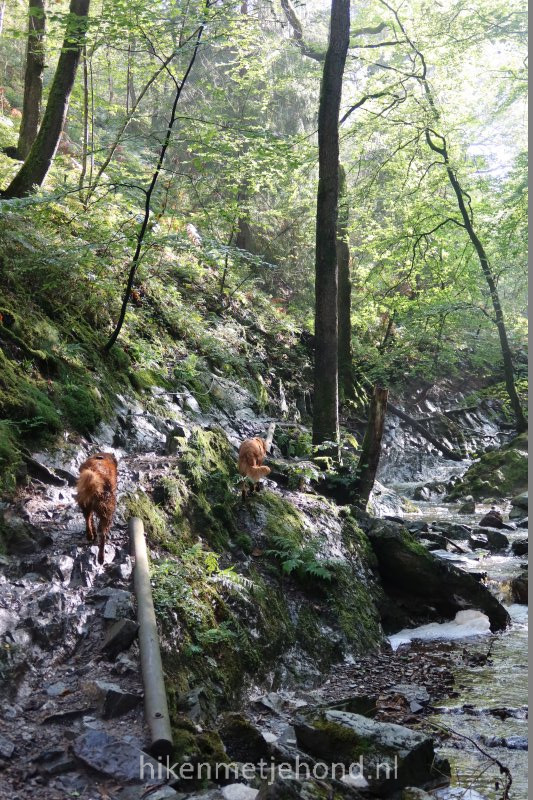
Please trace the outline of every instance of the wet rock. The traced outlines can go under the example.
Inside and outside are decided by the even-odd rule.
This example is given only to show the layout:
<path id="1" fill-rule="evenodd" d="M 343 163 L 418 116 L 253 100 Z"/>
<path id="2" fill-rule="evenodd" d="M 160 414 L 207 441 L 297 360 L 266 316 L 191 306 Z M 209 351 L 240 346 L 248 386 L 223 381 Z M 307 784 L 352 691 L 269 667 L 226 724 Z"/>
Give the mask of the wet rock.
<path id="1" fill-rule="evenodd" d="M 522 556 L 528 553 L 528 538 L 520 538 L 513 541 L 511 545 L 511 549 L 514 555 L 518 556 Z"/>
<path id="2" fill-rule="evenodd" d="M 232 783 L 221 788 L 221 793 L 225 800 L 255 800 L 258 794 L 258 790 L 241 783 Z"/>
<path id="3" fill-rule="evenodd" d="M 244 715 L 237 713 L 228 713 L 223 716 L 219 728 L 219 733 L 227 753 L 231 760 L 246 763 L 256 763 L 263 759 L 269 758 L 270 752 L 268 745 L 261 734 L 255 727 Z"/>
<path id="4" fill-rule="evenodd" d="M 514 736 L 505 737 L 493 736 L 482 736 L 482 743 L 488 747 L 505 747 L 509 749 L 528 751 L 528 740 L 527 736 L 522 736 L 516 735 Z"/>
<path id="5" fill-rule="evenodd" d="M 509 541 L 507 536 L 498 530 L 489 528 L 481 528 L 483 529 L 478 529 L 473 532 L 473 536 L 478 537 L 484 537 L 487 543 L 486 547 L 492 551 L 497 551 L 506 549 L 509 545 Z"/>
<path id="6" fill-rule="evenodd" d="M 469 539 L 469 546 L 474 550 L 484 550 L 488 549 L 488 540 L 485 534 L 472 534 Z"/>
<path id="7" fill-rule="evenodd" d="M 377 559 L 378 569 L 385 591 L 392 601 L 383 612 L 383 622 L 391 632 L 405 626 L 405 620 L 411 627 L 413 620 L 424 622 L 453 618 L 458 611 L 472 608 L 480 610 L 489 617 L 491 630 L 501 630 L 509 624 L 510 619 L 506 610 L 484 585 L 480 583 L 473 577 L 445 560 L 436 558 L 421 545 L 401 526 L 375 519 L 367 534 Z"/>
<path id="8" fill-rule="evenodd" d="M 511 584 L 511 595 L 514 602 L 525 605 L 528 605 L 528 572 L 523 572 L 522 574 L 512 579 Z"/>
<path id="9" fill-rule="evenodd" d="M 476 505 L 473 497 L 470 495 L 465 497 L 464 501 L 461 505 L 459 509 L 459 513 L 468 514 L 474 514 L 476 509 Z"/>
<path id="10" fill-rule="evenodd" d="M 512 498 L 511 503 L 512 508 L 518 508 L 523 510 L 527 512 L 528 510 L 528 492 L 526 491 Z"/>
<path id="11" fill-rule="evenodd" d="M 419 486 L 415 488 L 413 495 L 414 500 L 419 500 L 428 501 L 435 497 L 443 496 L 446 492 L 446 484 L 439 481 L 433 481 L 427 483 L 422 486 Z"/>
<path id="12" fill-rule="evenodd" d="M 372 793 L 386 795 L 410 785 L 429 785 L 435 778 L 434 766 L 435 754 L 433 741 L 431 737 L 396 724 L 380 722 L 360 715 L 341 711 L 327 711 L 311 723 L 302 721 L 295 724 L 298 747 L 328 763 L 343 763 L 347 765 L 355 763 L 363 756 L 365 768 L 365 776 L 369 782 Z M 377 769 L 378 764 L 390 764 L 388 776 L 386 769 Z"/>
<path id="13" fill-rule="evenodd" d="M 11 759 L 14 753 L 15 747 L 14 743 L 10 740 L 2 735 L 0 735 L 0 757 L 6 759 Z"/>
<path id="14" fill-rule="evenodd" d="M 499 450 L 483 454 L 479 460 L 470 466 L 466 472 L 449 493 L 445 499 L 454 500 L 470 495 L 477 499 L 507 497 L 525 490 L 527 486 L 528 459 L 519 436 Z"/>
<path id="15" fill-rule="evenodd" d="M 414 520 L 416 521 L 405 522 L 408 531 L 416 534 L 418 533 L 427 532 L 430 530 L 429 526 L 427 522 L 422 520 Z"/>
<path id="16" fill-rule="evenodd" d="M 528 517 L 526 517 L 518 522 L 517 525 L 518 528 L 528 528 Z"/>
<path id="17" fill-rule="evenodd" d="M 89 692 L 98 698 L 101 714 L 103 719 L 109 719 L 121 716 L 134 708 L 142 702 L 142 695 L 122 690 L 118 684 L 98 680 L 89 686 Z"/>
<path id="18" fill-rule="evenodd" d="M 111 626 L 107 632 L 103 643 L 101 649 L 109 658 L 114 659 L 121 652 L 128 649 L 136 638 L 139 625 L 131 619 L 119 619 Z"/>
<path id="19" fill-rule="evenodd" d="M 414 787 L 406 787 L 403 791 L 401 796 L 401 800 L 434 800 L 434 797 L 422 789 Z"/>
<path id="20" fill-rule="evenodd" d="M 497 529 L 501 529 L 504 525 L 503 521 L 503 517 L 500 511 L 494 508 L 492 508 L 479 522 L 479 527 L 488 527 Z"/>
<path id="21" fill-rule="evenodd" d="M 432 528 L 435 531 L 444 533 L 448 539 L 457 540 L 467 540 L 473 529 L 469 526 L 461 523 L 457 523 L 442 521 L 437 522 L 439 523 L 433 523 Z"/>
<path id="22" fill-rule="evenodd" d="M 400 517 L 405 513 L 418 511 L 418 509 L 412 502 L 401 496 L 391 488 L 383 485 L 379 481 L 375 481 L 371 494 L 368 506 L 369 511 L 380 518 L 388 515 Z M 350 495 L 344 499 L 338 497 L 338 501 L 342 503 L 353 502 L 353 498 Z"/>
<path id="23" fill-rule="evenodd" d="M 162 779 L 158 777 L 158 768 L 162 769 L 161 764 L 133 745 L 110 735 L 102 731 L 89 731 L 76 739 L 73 744 L 73 754 L 85 765 L 117 781 L 123 781 L 133 783 L 161 783 Z"/>

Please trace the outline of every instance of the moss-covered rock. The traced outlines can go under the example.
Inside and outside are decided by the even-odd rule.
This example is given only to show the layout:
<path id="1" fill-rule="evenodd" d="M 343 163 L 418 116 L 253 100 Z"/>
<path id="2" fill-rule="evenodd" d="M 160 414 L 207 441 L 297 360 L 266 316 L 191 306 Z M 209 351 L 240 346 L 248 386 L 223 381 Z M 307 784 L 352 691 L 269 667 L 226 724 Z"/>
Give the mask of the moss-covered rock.
<path id="1" fill-rule="evenodd" d="M 0 421 L 0 497 L 11 494 L 15 490 L 17 472 L 21 463 L 21 455 L 16 443 L 16 439 L 12 425 L 5 421 Z"/>
<path id="2" fill-rule="evenodd" d="M 527 489 L 528 460 L 527 455 L 527 436 L 521 435 L 504 448 L 483 454 L 477 462 L 473 464 L 456 484 L 447 496 L 447 500 L 453 500 L 471 495 L 476 499 L 509 497 Z"/>
<path id="3" fill-rule="evenodd" d="M 436 620 L 440 621 L 453 618 L 459 610 L 472 608 L 481 610 L 488 616 L 493 631 L 505 628 L 510 620 L 507 612 L 485 585 L 479 582 L 474 576 L 459 569 L 450 563 L 435 557 L 420 544 L 399 524 L 381 520 L 375 520 L 368 531 L 369 539 L 377 558 L 379 572 L 384 589 L 390 601 L 382 607 L 383 626 L 387 632 L 394 632 L 405 626 L 410 626 Z"/>
<path id="4" fill-rule="evenodd" d="M 298 746 L 330 767 L 330 771 L 338 777 L 337 769 L 342 765 L 349 768 L 353 765 L 364 768 L 362 773 L 368 782 L 370 793 L 381 797 L 389 796 L 408 785 L 431 785 L 437 776 L 433 740 L 426 734 L 414 731 L 399 725 L 376 721 L 358 714 L 330 710 L 308 721 L 300 720 L 294 725 Z M 383 768 L 385 764 L 389 765 L 388 769 Z"/>

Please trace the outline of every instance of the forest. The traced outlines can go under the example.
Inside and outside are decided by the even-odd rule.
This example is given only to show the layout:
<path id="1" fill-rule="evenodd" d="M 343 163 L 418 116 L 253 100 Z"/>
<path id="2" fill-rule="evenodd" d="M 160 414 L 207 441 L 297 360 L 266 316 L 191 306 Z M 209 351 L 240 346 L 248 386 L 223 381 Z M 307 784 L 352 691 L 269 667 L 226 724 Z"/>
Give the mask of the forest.
<path id="1" fill-rule="evenodd" d="M 359 800 L 369 796 L 407 800 L 527 800 L 527 9 L 523 0 L 91 0 L 0 0 L 0 795 L 13 798 L 268 800 Z"/>

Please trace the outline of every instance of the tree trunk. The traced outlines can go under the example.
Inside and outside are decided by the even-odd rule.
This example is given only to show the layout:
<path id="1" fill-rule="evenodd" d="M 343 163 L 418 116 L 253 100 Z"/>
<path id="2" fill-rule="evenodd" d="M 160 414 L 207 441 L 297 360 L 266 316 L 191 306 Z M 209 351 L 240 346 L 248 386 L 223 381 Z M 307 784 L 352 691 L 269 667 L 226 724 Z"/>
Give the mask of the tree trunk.
<path id="1" fill-rule="evenodd" d="M 40 187 L 44 181 L 50 168 L 59 143 L 61 134 L 66 118 L 72 89 L 82 48 L 84 44 L 90 0 L 71 0 L 66 26 L 65 38 L 50 91 L 46 108 L 38 134 L 23 165 L 9 186 L 1 195 L 6 198 L 22 197 L 30 194 L 35 186 Z"/>
<path id="2" fill-rule="evenodd" d="M 44 0 L 29 0 L 28 39 L 27 43 L 23 106 L 17 150 L 19 158 L 24 160 L 27 156 L 36 137 L 40 119 L 43 84 L 43 75 L 45 63 L 44 38 L 46 20 L 44 4 Z"/>
<path id="3" fill-rule="evenodd" d="M 346 191 L 345 169 L 339 163 L 339 208 L 336 245 L 337 249 L 338 281 L 338 359 L 339 381 L 339 395 L 341 400 L 354 399 L 353 361 L 351 339 L 351 291 L 352 287 L 350 273 L 350 253 L 348 241 L 348 222 L 349 212 Z"/>
<path id="4" fill-rule="evenodd" d="M 316 226 L 315 307 L 315 349 L 314 372 L 313 427 L 313 443 L 317 446 L 329 441 L 335 443 L 331 454 L 338 457 L 339 426 L 338 415 L 338 370 L 337 251 L 336 246 L 339 182 L 339 114 L 342 90 L 342 82 L 350 35 L 350 0 L 332 0 L 329 40 L 324 66 L 320 95 L 318 123 L 319 167 Z"/>
<path id="5" fill-rule="evenodd" d="M 89 86 L 87 62 L 87 48 L 83 47 L 83 114 L 82 137 L 82 167 L 79 180 L 80 201 L 83 202 L 82 194 L 84 187 L 85 179 L 87 171 L 87 162 L 89 146 Z"/>
<path id="6" fill-rule="evenodd" d="M 3 30 L 4 17 L 5 13 L 6 0 L 0 0 L 0 35 L 2 34 Z"/>
<path id="7" fill-rule="evenodd" d="M 357 495 L 357 503 L 362 509 L 366 509 L 379 464 L 381 449 L 381 444 L 387 407 L 388 389 L 376 386 L 371 399 L 368 423 L 363 442 L 358 468 L 358 477 L 354 488 Z"/>
<path id="8" fill-rule="evenodd" d="M 494 311 L 495 321 L 499 336 L 503 362 L 505 382 L 516 422 L 516 428 L 519 433 L 527 430 L 528 425 L 516 389 L 514 379 L 514 370 L 511 351 L 509 345 L 503 312 L 496 283 L 487 254 L 474 228 L 472 215 L 465 203 L 465 193 L 462 188 L 455 172 L 451 166 L 445 138 L 435 133 L 441 144 L 437 144 L 432 138 L 431 131 L 426 129 L 426 140 L 430 148 L 442 156 L 449 181 L 454 191 L 464 227 L 477 254 L 489 291 Z M 426 81 L 425 89 L 433 109 L 435 108 L 434 101 Z"/>

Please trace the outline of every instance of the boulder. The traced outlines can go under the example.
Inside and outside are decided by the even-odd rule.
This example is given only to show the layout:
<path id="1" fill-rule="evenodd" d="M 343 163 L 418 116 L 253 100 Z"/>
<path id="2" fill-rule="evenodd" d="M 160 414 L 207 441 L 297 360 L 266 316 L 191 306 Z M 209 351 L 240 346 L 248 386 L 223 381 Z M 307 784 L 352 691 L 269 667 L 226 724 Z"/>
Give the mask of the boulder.
<path id="1" fill-rule="evenodd" d="M 487 543 L 486 546 L 490 551 L 497 551 L 506 549 L 509 545 L 508 537 L 499 530 L 488 528 L 479 528 L 473 531 L 473 537 L 484 537 Z"/>
<path id="2" fill-rule="evenodd" d="M 370 543 L 375 554 L 383 587 L 392 602 L 381 618 L 388 633 L 413 624 L 453 619 L 458 611 L 466 609 L 477 609 L 489 616 L 491 631 L 502 630 L 511 622 L 507 611 L 485 586 L 470 575 L 449 562 L 434 556 L 420 544 L 401 526 L 393 523 L 374 520 L 367 533 Z"/>
<path id="3" fill-rule="evenodd" d="M 436 778 L 434 743 L 430 736 L 392 723 L 379 722 L 361 715 L 342 711 L 328 710 L 311 722 L 301 721 L 294 724 L 298 747 L 327 764 L 343 764 L 348 767 L 353 764 L 361 763 L 364 767 L 363 771 L 371 792 L 380 796 L 387 796 L 407 786 L 430 786 Z"/>
<path id="4" fill-rule="evenodd" d="M 511 594 L 513 602 L 525 605 L 528 605 L 528 572 L 524 572 L 511 580 Z"/>
<path id="5" fill-rule="evenodd" d="M 492 508 L 487 514 L 483 516 L 479 523 L 479 527 L 487 527 L 499 529 L 503 528 L 503 518 L 501 512 L 494 508 Z"/>
<path id="6" fill-rule="evenodd" d="M 470 526 L 460 523 L 441 521 L 437 522 L 432 525 L 432 529 L 437 532 L 443 532 L 448 539 L 457 540 L 467 540 L 472 530 Z"/>
<path id="7" fill-rule="evenodd" d="M 514 555 L 518 556 L 522 556 L 528 554 L 528 538 L 519 538 L 521 539 L 516 539 L 512 542 L 511 549 Z"/>
<path id="8" fill-rule="evenodd" d="M 474 498 L 470 495 L 464 499 L 464 501 L 459 509 L 459 513 L 466 514 L 475 514 L 476 504 Z"/>
<path id="9" fill-rule="evenodd" d="M 474 499 L 499 498 L 508 497 L 527 490 L 528 460 L 527 455 L 520 443 L 520 436 L 501 449 L 483 454 L 478 461 L 471 465 L 459 481 L 455 484 L 446 497 L 447 500 L 456 500 L 471 495 Z"/>
<path id="10" fill-rule="evenodd" d="M 518 508 L 524 510 L 526 513 L 528 510 L 528 491 L 526 491 L 512 498 L 511 503 L 512 508 Z"/>

